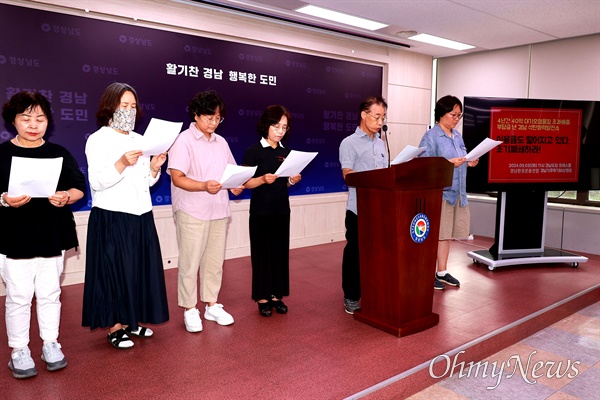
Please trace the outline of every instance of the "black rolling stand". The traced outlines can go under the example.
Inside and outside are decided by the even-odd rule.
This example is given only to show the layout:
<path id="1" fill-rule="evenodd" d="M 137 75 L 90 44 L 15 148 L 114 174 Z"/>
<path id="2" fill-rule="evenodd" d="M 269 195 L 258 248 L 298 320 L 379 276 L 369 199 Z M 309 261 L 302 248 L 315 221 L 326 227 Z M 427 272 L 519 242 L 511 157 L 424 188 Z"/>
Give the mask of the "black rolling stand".
<path id="1" fill-rule="evenodd" d="M 482 263 L 488 265 L 488 269 L 492 271 L 498 267 L 526 264 L 551 263 L 570 263 L 574 268 L 583 262 L 587 262 L 588 258 L 564 251 L 551 248 L 544 248 L 545 238 L 547 192 L 535 191 L 530 192 L 522 191 L 514 192 L 499 192 L 496 214 L 495 243 L 489 250 L 483 250 L 471 251 L 467 253 L 475 263 Z"/>

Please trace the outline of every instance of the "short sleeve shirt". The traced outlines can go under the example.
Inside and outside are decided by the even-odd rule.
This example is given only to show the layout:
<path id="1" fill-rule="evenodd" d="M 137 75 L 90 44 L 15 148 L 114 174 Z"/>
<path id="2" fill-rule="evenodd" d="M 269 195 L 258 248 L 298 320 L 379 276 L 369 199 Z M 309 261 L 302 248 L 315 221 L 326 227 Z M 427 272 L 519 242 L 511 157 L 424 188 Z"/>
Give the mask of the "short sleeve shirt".
<path id="1" fill-rule="evenodd" d="M 339 153 L 341 169 L 349 168 L 357 172 L 366 171 L 381 168 L 386 168 L 388 165 L 388 160 L 384 143 L 377 133 L 372 140 L 368 134 L 357 127 L 354 133 L 343 140 L 340 145 Z M 356 187 L 349 187 L 349 191 L 347 205 L 347 210 L 357 214 Z"/>
<path id="2" fill-rule="evenodd" d="M 289 197 L 287 183 L 287 177 L 281 177 L 271 184 L 263 184 L 253 189 L 251 197 L 250 208 L 250 213 L 260 215 L 281 215 L 290 214 Z M 261 141 L 252 145 L 247 149 L 243 159 L 242 164 L 246 166 L 258 166 L 254 177 L 259 177 L 269 173 L 275 173 L 291 151 L 280 145 L 273 149 L 264 138 Z"/>
<path id="3" fill-rule="evenodd" d="M 214 133 L 208 138 L 191 123 L 189 128 L 181 133 L 169 151 L 168 173 L 173 169 L 179 170 L 187 177 L 196 181 L 204 182 L 209 180 L 220 181 L 228 163 L 237 165 L 227 142 L 222 136 Z M 214 195 L 205 191 L 191 192 L 177 187 L 171 182 L 172 207 L 174 212 L 181 210 L 195 218 L 202 220 L 212 220 L 225 218 L 231 216 L 228 191 L 224 189 Z"/>

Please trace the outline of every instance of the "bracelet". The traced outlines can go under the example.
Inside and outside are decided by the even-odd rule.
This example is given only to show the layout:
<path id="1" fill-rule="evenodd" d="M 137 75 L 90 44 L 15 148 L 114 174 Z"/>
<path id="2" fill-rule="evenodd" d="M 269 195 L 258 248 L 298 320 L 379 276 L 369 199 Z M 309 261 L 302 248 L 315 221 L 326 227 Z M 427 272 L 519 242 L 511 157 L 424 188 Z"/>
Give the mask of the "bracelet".
<path id="1" fill-rule="evenodd" d="M 154 169 L 150 164 L 150 168 L 151 172 L 157 173 L 160 172 L 161 169 L 160 168 L 156 169 Z"/>
<path id="2" fill-rule="evenodd" d="M 0 196 L 0 204 L 4 207 L 10 207 L 10 205 L 9 204 L 5 202 L 4 198 L 3 198 L 6 193 L 7 195 L 7 192 L 3 192 Z"/>
<path id="3" fill-rule="evenodd" d="M 70 201 L 71 197 L 69 192 L 67 191 L 61 191 L 66 194 L 68 198 L 67 197 L 67 202 L 65 203 L 68 203 Z"/>
<path id="4" fill-rule="evenodd" d="M 290 185 L 294 185 L 296 184 L 291 181 L 291 177 L 288 177 L 288 181 Z"/>

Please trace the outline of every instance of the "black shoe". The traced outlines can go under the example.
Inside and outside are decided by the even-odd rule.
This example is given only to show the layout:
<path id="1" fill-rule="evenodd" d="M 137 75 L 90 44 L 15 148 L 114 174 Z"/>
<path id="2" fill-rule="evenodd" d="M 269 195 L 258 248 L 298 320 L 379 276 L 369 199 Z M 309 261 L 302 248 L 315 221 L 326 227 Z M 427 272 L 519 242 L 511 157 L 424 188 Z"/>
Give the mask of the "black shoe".
<path id="1" fill-rule="evenodd" d="M 280 314 L 285 314 L 288 312 L 288 308 L 282 300 L 274 300 L 272 299 L 270 300 L 272 307 L 274 307 L 276 312 Z"/>
<path id="2" fill-rule="evenodd" d="M 270 317 L 272 314 L 272 308 L 273 306 L 270 301 L 266 301 L 268 302 L 262 303 L 257 302 L 259 311 L 260 314 L 265 317 Z"/>
<path id="3" fill-rule="evenodd" d="M 356 310 L 360 309 L 359 302 L 356 300 L 352 300 L 345 298 L 344 301 L 345 310 L 347 313 L 353 315 Z"/>
<path id="4" fill-rule="evenodd" d="M 440 276 L 436 274 L 436 278 L 440 281 L 446 284 L 453 286 L 459 286 L 460 284 L 460 282 L 455 278 L 448 273 L 447 272 L 444 276 Z"/>
<path id="5" fill-rule="evenodd" d="M 438 281 L 437 276 L 434 281 L 434 289 L 437 290 L 443 290 L 445 289 L 445 285 L 439 280 Z"/>

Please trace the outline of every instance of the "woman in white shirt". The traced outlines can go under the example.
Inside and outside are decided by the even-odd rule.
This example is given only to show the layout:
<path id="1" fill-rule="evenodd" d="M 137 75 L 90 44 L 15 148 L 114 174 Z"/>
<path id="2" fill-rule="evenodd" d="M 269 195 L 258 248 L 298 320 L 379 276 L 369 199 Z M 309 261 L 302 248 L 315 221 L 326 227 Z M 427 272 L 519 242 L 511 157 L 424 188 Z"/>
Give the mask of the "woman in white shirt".
<path id="1" fill-rule="evenodd" d="M 150 187 L 158 181 L 162 166 L 166 159 L 166 153 L 151 157 L 143 155 L 140 144 L 141 136 L 133 131 L 135 122 L 140 113 L 137 94 L 131 86 L 123 83 L 112 83 L 105 91 L 101 99 L 96 119 L 102 127 L 88 138 L 85 151 L 88 163 L 88 175 L 92 196 L 92 208 L 89 219 L 88 228 L 82 325 L 93 328 L 109 328 L 107 339 L 112 346 L 120 349 L 131 348 L 133 344 L 129 336 L 152 337 L 152 329 L 140 326 L 139 322 L 156 324 L 165 322 L 169 319 L 161 251 L 153 217 Z"/>

